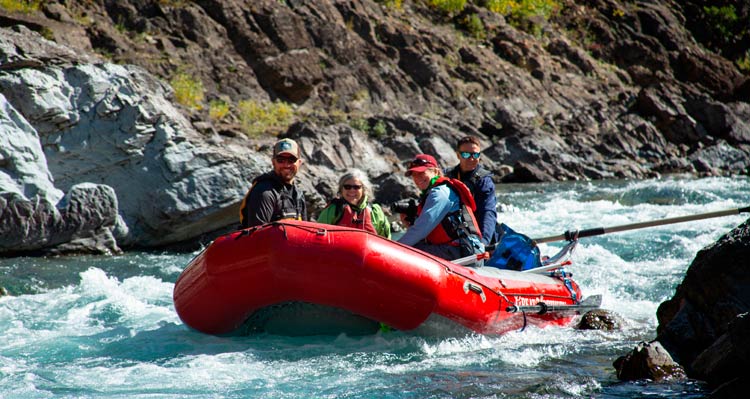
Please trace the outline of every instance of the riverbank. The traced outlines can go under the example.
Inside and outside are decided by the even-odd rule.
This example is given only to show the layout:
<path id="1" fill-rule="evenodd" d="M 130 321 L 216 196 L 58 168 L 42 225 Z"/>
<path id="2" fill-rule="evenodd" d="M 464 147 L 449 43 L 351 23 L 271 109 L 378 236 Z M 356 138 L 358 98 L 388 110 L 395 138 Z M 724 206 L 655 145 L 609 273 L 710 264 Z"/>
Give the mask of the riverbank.
<path id="1" fill-rule="evenodd" d="M 253 178 L 269 168 L 270 145 L 279 133 L 299 141 L 305 162 L 299 178 L 312 214 L 333 196 L 335 179 L 345 168 L 361 167 L 375 183 L 375 200 L 384 204 L 413 193 L 414 187 L 403 175 L 403 162 L 419 152 L 431 153 L 445 166 L 457 163 L 452 144 L 463 134 L 475 134 L 483 140 L 483 162 L 504 182 L 525 182 L 650 177 L 676 172 L 704 175 L 747 174 L 750 169 L 750 93 L 747 76 L 707 39 L 687 28 L 706 24 L 691 4 L 654 4 L 561 2 L 559 13 L 539 21 L 543 35 L 474 3 L 455 13 L 441 13 L 423 1 L 404 1 L 399 9 L 369 0 L 345 2 L 255 2 L 251 10 L 234 0 L 207 0 L 190 2 L 91 1 L 47 2 L 31 13 L 0 12 L 4 26 L 0 40 L 0 121 L 4 130 L 0 203 L 4 212 L 0 241 L 0 253 L 118 253 L 121 249 L 157 248 L 211 237 L 237 225 L 237 206 Z M 288 121 L 260 134 L 244 125 L 242 109 L 268 110 L 273 103 L 294 114 Z M 203 90 L 193 104 L 185 103 L 179 88 L 186 79 Z M 482 22 L 486 35 L 473 38 L 461 22 L 468 19 Z M 226 115 L 218 118 L 216 104 L 226 105 Z"/>

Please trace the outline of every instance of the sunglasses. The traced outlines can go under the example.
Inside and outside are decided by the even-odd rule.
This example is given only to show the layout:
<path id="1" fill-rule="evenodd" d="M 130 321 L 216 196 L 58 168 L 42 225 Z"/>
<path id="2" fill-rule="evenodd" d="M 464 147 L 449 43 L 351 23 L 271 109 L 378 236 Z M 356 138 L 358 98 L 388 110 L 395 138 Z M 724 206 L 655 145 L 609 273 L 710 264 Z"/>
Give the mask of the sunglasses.
<path id="1" fill-rule="evenodd" d="M 469 159 L 470 157 L 474 159 L 479 159 L 481 155 L 481 153 L 479 152 L 460 152 L 460 154 L 461 158 L 465 159 Z"/>
<path id="2" fill-rule="evenodd" d="M 343 187 L 346 190 L 358 190 L 362 188 L 364 186 L 360 185 L 354 185 L 344 184 Z"/>
<path id="3" fill-rule="evenodd" d="M 296 163 L 298 159 L 299 158 L 294 157 L 282 156 L 276 156 L 275 159 L 277 163 L 285 164 L 289 163 L 290 164 Z"/>
<path id="4" fill-rule="evenodd" d="M 410 162 L 409 167 L 410 168 L 421 166 L 427 166 L 436 167 L 433 163 L 429 161 L 424 159 L 419 158 Z"/>

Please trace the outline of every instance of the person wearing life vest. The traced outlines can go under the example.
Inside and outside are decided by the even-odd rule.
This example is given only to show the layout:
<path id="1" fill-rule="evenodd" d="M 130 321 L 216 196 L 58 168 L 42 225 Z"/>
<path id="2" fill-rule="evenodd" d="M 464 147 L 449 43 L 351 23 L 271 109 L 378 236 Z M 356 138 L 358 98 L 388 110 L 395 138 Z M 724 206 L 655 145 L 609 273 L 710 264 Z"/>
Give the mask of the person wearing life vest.
<path id="1" fill-rule="evenodd" d="M 482 242 L 486 245 L 492 244 L 498 241 L 501 234 L 498 230 L 497 212 L 496 208 L 497 203 L 494 183 L 492 177 L 492 173 L 481 165 L 481 147 L 479 139 L 473 136 L 467 136 L 458 140 L 456 146 L 456 152 L 459 162 L 455 167 L 445 170 L 445 176 L 459 180 L 469 188 L 475 200 L 477 208 L 475 215 L 482 234 Z"/>
<path id="2" fill-rule="evenodd" d="M 332 200 L 328 206 L 322 210 L 317 220 L 318 222 L 362 229 L 389 239 L 391 238 L 390 224 L 381 208 L 378 204 L 369 203 L 369 196 L 371 192 L 371 184 L 366 174 L 359 170 L 355 169 L 346 173 L 339 179 L 338 190 L 338 196 Z"/>
<path id="3" fill-rule="evenodd" d="M 240 209 L 240 222 L 241 228 L 248 228 L 283 219 L 307 220 L 307 210 L 303 191 L 294 181 L 296 175 L 302 162 L 298 145 L 293 139 L 282 139 L 275 143 L 273 148 L 272 163 L 274 169 L 254 179 L 251 187 L 243 199 Z"/>
<path id="4" fill-rule="evenodd" d="M 458 180 L 442 177 L 442 171 L 434 157 L 426 154 L 418 154 L 410 163 L 406 175 L 411 177 L 416 185 L 422 192 L 415 221 L 398 241 L 444 259 L 451 260 L 485 252 L 485 247 L 481 240 L 481 233 L 473 214 L 475 203 L 468 188 Z M 481 266 L 484 262 L 480 260 L 474 266 Z"/>

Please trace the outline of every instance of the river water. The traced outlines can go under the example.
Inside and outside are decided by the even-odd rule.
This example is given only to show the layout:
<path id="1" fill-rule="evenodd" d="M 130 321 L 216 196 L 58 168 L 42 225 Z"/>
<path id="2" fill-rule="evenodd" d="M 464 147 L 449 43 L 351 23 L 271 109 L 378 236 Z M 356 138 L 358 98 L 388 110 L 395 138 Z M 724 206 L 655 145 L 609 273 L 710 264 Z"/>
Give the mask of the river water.
<path id="1" fill-rule="evenodd" d="M 364 336 L 283 337 L 264 334 L 232 338 L 208 336 L 188 329 L 177 317 L 172 302 L 172 288 L 178 275 L 194 254 L 136 252 L 114 257 L 0 258 L 0 283 L 13 295 L 0 298 L 0 398 L 501 398 L 701 398 L 708 393 L 704 385 L 694 381 L 674 383 L 618 382 L 612 363 L 641 341 L 655 338 L 657 305 L 671 296 L 697 252 L 746 219 L 746 214 L 603 235 L 581 239 L 570 269 L 585 295 L 602 294 L 603 306 L 626 320 L 621 331 L 580 331 L 570 328 L 527 329 L 500 336 L 486 336 L 430 326 L 407 332 L 393 331 Z M 537 238 L 560 234 L 567 230 L 606 227 L 748 206 L 750 179 L 743 178 L 667 179 L 656 180 L 560 183 L 531 185 L 499 185 L 500 219 L 515 230 Z M 552 254 L 562 243 L 541 245 L 542 254 Z"/>

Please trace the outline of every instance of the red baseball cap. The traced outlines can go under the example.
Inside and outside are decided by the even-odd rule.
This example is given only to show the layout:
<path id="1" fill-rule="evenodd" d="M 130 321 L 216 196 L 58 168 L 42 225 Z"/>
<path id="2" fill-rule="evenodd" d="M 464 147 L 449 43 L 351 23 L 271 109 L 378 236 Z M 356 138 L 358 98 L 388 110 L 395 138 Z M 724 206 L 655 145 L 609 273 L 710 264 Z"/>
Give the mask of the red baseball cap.
<path id="1" fill-rule="evenodd" d="M 409 168 L 405 174 L 408 178 L 413 172 L 422 172 L 430 168 L 439 168 L 437 162 L 433 156 L 425 154 L 418 154 L 409 164 Z"/>

